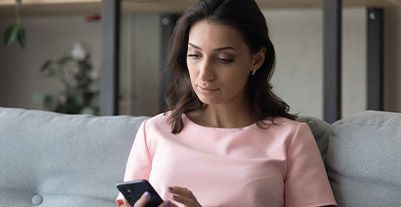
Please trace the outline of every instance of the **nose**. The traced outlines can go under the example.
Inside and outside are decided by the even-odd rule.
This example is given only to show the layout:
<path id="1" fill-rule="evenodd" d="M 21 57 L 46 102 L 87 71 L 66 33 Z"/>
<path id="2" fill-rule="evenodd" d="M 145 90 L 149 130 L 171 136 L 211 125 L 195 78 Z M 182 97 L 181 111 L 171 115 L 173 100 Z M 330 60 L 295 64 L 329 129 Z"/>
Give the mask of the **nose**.
<path id="1" fill-rule="evenodd" d="M 213 81 L 215 79 L 214 68 L 213 64 L 206 58 L 205 59 L 201 65 L 200 64 L 199 75 L 200 80 L 205 81 Z"/>

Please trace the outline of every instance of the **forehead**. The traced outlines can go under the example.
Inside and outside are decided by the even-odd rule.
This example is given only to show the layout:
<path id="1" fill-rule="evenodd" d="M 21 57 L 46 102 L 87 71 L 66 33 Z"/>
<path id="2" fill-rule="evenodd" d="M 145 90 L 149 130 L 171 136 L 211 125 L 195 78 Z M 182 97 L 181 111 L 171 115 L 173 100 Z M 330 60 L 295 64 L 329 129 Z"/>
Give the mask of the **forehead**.
<path id="1" fill-rule="evenodd" d="M 215 22 L 207 21 L 208 20 L 203 20 L 194 24 L 191 28 L 189 34 L 189 43 L 196 45 L 204 49 L 211 49 L 230 46 L 240 50 L 241 49 L 246 49 L 248 48 L 244 41 L 240 32 L 235 27 Z"/>

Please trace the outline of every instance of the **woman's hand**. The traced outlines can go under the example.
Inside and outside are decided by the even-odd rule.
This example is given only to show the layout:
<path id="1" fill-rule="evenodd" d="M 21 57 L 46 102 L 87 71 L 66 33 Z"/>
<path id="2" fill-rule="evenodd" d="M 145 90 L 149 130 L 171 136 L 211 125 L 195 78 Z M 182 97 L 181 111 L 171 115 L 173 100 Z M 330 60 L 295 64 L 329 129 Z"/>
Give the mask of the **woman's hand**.
<path id="1" fill-rule="evenodd" d="M 149 193 L 147 192 L 145 192 L 141 197 L 135 204 L 134 207 L 145 207 L 148 202 L 149 202 L 151 197 Z M 132 206 L 128 203 L 124 197 L 119 195 L 117 199 L 116 200 L 116 206 L 119 207 L 130 207 Z M 169 201 L 164 201 L 163 203 L 158 206 L 161 207 L 175 207 L 177 206 L 173 204 Z"/>
<path id="2" fill-rule="evenodd" d="M 131 207 L 122 194 L 120 193 L 116 199 L 115 203 L 116 205 L 116 207 Z"/>
<path id="3" fill-rule="evenodd" d="M 182 204 L 186 207 L 201 207 L 201 206 L 194 195 L 193 194 L 189 189 L 182 187 L 174 186 L 176 187 L 169 187 L 168 189 L 169 191 L 172 195 L 172 200 Z"/>

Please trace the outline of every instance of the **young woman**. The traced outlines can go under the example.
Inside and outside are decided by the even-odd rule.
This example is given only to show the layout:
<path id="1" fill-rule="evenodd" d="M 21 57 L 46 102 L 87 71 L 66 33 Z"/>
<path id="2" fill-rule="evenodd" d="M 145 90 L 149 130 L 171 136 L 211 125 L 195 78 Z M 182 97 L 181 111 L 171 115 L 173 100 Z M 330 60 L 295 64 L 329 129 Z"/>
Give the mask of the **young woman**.
<path id="1" fill-rule="evenodd" d="M 275 58 L 274 48 L 270 40 L 266 20 L 254 0 L 201 0 L 186 11 L 177 23 L 172 39 L 168 60 L 168 66 L 172 74 L 172 85 L 167 95 L 169 111 L 151 118 L 141 125 L 134 142 L 125 173 L 125 180 L 148 179 L 165 201 L 161 206 L 210 207 L 214 206 L 227 207 L 304 207 L 336 205 L 319 151 L 310 130 L 307 125 L 296 121 L 294 115 L 288 114 L 289 106 L 273 94 L 270 80 L 273 73 Z M 145 193 L 134 206 L 140 207 L 145 206 L 150 196 Z M 117 206 L 129 206 L 121 195 L 117 199 Z"/>

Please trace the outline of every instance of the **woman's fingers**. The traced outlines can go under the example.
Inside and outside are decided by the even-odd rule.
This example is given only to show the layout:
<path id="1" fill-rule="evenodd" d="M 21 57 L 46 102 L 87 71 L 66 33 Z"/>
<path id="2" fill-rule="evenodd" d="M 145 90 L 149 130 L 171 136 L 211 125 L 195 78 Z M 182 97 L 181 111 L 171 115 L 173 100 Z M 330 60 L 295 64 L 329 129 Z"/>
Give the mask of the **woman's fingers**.
<path id="1" fill-rule="evenodd" d="M 160 203 L 159 207 L 179 207 L 171 202 L 172 201 L 166 200 L 168 201 L 164 201 L 161 205 Z"/>
<path id="2" fill-rule="evenodd" d="M 122 207 L 124 203 L 125 202 L 121 199 L 116 199 L 115 203 L 116 207 Z"/>
<path id="3" fill-rule="evenodd" d="M 199 207 L 201 206 L 194 195 L 193 194 L 189 189 L 181 187 L 176 186 L 174 187 L 169 187 L 169 192 L 172 193 L 172 200 L 173 200 L 180 203 L 185 205 L 187 207 Z"/>
<path id="4" fill-rule="evenodd" d="M 150 201 L 151 197 L 151 195 L 147 192 L 146 191 L 136 203 L 135 203 L 134 207 L 145 207 L 148 202 Z M 119 207 L 131 207 L 127 201 L 126 201 L 124 197 L 120 197 L 120 195 L 116 200 L 116 206 Z M 178 206 L 169 201 L 166 201 L 159 205 L 159 207 L 178 207 Z"/>
<path id="5" fill-rule="evenodd" d="M 170 193 L 175 194 L 181 195 L 189 198 L 195 198 L 195 197 L 189 189 L 183 187 L 175 186 L 174 187 L 170 187 L 168 188 Z"/>
<path id="6" fill-rule="evenodd" d="M 189 207 L 194 207 L 198 205 L 196 205 L 197 203 L 193 199 L 178 195 L 173 195 L 172 200 L 182 204 L 184 204 L 184 206 Z"/>
<path id="7" fill-rule="evenodd" d="M 116 200 L 116 206 L 119 207 L 131 207 L 122 194 L 119 194 Z"/>
<path id="8" fill-rule="evenodd" d="M 168 207 L 179 207 L 177 205 L 170 201 L 169 202 Z"/>
<path id="9" fill-rule="evenodd" d="M 145 207 L 145 205 L 149 202 L 151 197 L 150 193 L 146 192 L 139 198 L 141 199 L 138 199 L 134 206 L 135 207 Z"/>
<path id="10" fill-rule="evenodd" d="M 116 200 L 116 206 L 119 207 L 131 207 L 129 203 L 125 200 L 121 200 L 120 199 Z"/>

